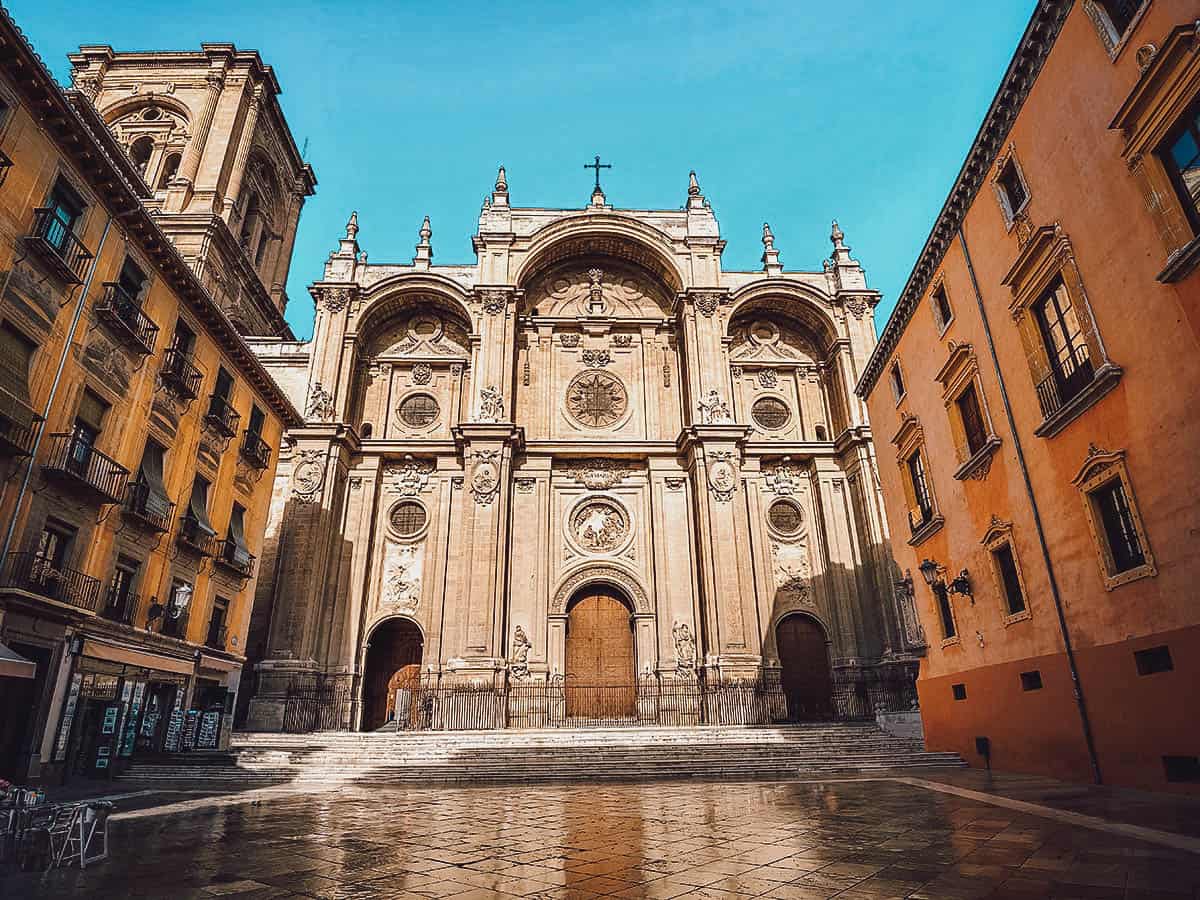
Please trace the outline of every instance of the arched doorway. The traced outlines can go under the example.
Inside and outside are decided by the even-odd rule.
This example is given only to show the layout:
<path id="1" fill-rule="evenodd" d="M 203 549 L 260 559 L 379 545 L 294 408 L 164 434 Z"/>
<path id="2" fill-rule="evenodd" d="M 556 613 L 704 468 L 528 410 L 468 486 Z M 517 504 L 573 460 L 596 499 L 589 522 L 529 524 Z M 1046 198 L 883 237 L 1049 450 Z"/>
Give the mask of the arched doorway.
<path id="1" fill-rule="evenodd" d="M 363 706 L 362 729 L 368 731 L 375 730 L 397 718 L 402 724 L 411 714 L 411 700 L 419 683 L 424 639 L 414 622 L 401 618 L 393 618 L 382 622 L 374 631 L 369 640 L 364 671 Z M 401 696 L 401 708 L 396 710 L 396 697 Z M 409 698 L 408 704 L 403 700 Z"/>
<path id="2" fill-rule="evenodd" d="M 788 616 L 778 623 L 776 630 L 777 648 L 782 668 L 781 681 L 787 704 L 789 721 L 797 721 L 828 718 L 832 713 L 832 680 L 825 632 L 819 623 L 808 615 L 797 614 Z"/>
<path id="3" fill-rule="evenodd" d="M 634 718 L 637 711 L 634 633 L 631 611 L 624 598 L 612 588 L 592 586 L 580 591 L 569 604 L 565 652 L 567 716 L 573 718 L 600 719 Z"/>

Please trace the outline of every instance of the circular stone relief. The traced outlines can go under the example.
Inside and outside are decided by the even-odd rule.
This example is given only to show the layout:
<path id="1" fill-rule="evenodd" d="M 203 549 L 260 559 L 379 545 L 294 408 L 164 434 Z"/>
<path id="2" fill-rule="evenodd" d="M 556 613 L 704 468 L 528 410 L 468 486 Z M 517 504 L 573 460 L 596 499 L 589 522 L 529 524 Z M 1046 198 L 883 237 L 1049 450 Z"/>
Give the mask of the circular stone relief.
<path id="1" fill-rule="evenodd" d="M 791 417 L 791 412 L 787 404 L 779 398 L 769 396 L 760 398 L 752 405 L 752 417 L 757 424 L 766 430 L 777 430 L 787 425 Z"/>
<path id="2" fill-rule="evenodd" d="M 392 531 L 398 536 L 408 538 L 414 537 L 422 532 L 427 522 L 427 514 L 425 508 L 420 503 L 413 501 L 401 501 L 391 508 L 388 520 Z"/>
<path id="3" fill-rule="evenodd" d="M 803 525 L 804 519 L 802 511 L 798 505 L 787 500 L 777 500 L 770 507 L 768 511 L 768 522 L 772 529 L 782 535 L 791 536 L 799 533 Z"/>
<path id="4" fill-rule="evenodd" d="M 566 397 L 566 407 L 569 414 L 578 422 L 588 427 L 601 428 L 616 424 L 624 415 L 628 406 L 627 392 L 621 382 L 613 375 L 600 371 L 586 371 L 576 376 L 568 386 Z"/>
<path id="5" fill-rule="evenodd" d="M 414 428 L 423 428 L 433 423 L 438 417 L 440 412 L 438 404 L 435 398 L 427 394 L 415 394 L 403 399 L 398 408 L 398 412 L 401 419 L 407 426 Z"/>
<path id="6" fill-rule="evenodd" d="M 626 513 L 615 503 L 606 499 L 587 500 L 576 508 L 572 514 L 570 522 L 571 535 L 579 546 L 587 552 L 602 553 L 614 551 L 624 543 L 629 531 L 629 523 Z"/>

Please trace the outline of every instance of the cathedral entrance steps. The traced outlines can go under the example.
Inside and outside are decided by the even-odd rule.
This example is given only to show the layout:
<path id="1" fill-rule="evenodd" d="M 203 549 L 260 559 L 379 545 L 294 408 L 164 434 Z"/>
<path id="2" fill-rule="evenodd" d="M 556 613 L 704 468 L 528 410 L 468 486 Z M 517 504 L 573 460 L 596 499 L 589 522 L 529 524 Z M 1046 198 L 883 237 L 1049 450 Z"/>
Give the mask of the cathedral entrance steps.
<path id="1" fill-rule="evenodd" d="M 405 733 L 242 734 L 236 735 L 230 752 L 195 754 L 135 761 L 122 779 L 136 781 L 179 781 L 220 785 L 315 783 L 358 780 L 376 783 L 577 780 L 601 778 L 774 778 L 861 773 L 924 767 L 961 767 L 966 764 L 956 754 L 927 752 L 916 742 L 892 736 L 872 725 L 840 724 L 770 728 L 711 728 Z"/>

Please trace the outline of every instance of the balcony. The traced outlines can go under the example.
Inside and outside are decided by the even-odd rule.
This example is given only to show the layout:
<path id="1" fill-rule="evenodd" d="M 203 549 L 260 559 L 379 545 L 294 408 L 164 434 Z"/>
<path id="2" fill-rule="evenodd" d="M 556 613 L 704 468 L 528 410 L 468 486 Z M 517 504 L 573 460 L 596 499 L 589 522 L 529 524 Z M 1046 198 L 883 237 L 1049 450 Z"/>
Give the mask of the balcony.
<path id="1" fill-rule="evenodd" d="M 63 221 L 52 208 L 36 208 L 34 212 L 33 228 L 24 238 L 30 248 L 55 270 L 56 274 L 69 284 L 82 284 L 88 264 L 93 255 L 73 232 L 70 223 Z"/>
<path id="2" fill-rule="evenodd" d="M 0 151 L 0 186 L 2 186 L 6 180 L 13 163 L 10 157 L 2 151 Z"/>
<path id="3" fill-rule="evenodd" d="M 93 501 L 102 504 L 119 504 L 124 500 L 129 471 L 95 448 L 90 441 L 78 434 L 60 433 L 49 436 L 49 456 L 42 466 L 42 472 L 48 478 L 58 480 L 87 494 Z"/>
<path id="4" fill-rule="evenodd" d="M 12 552 L 6 557 L 0 578 L 0 582 L 4 587 L 22 591 L 60 602 L 84 611 L 95 612 L 99 602 L 101 585 L 100 581 L 68 567 L 55 567 L 51 560 L 33 553 L 23 552 Z"/>
<path id="5" fill-rule="evenodd" d="M 269 446 L 260 435 L 248 429 L 244 434 L 240 449 L 241 454 L 255 469 L 264 470 L 269 466 L 271 450 Z"/>
<path id="6" fill-rule="evenodd" d="M 944 522 L 944 517 L 937 513 L 930 507 L 922 505 L 918 509 L 919 515 L 914 517 L 912 509 L 908 514 L 911 536 L 907 543 L 911 546 L 917 546 L 940 529 Z"/>
<path id="7" fill-rule="evenodd" d="M 100 611 L 100 615 L 107 620 L 133 626 L 138 611 L 142 602 L 141 596 L 127 591 L 123 592 L 113 586 L 108 592 L 104 606 Z"/>
<path id="8" fill-rule="evenodd" d="M 219 433 L 228 439 L 236 436 L 240 416 L 226 398 L 214 393 L 210 398 L 209 407 L 205 417 L 206 422 Z"/>
<path id="9" fill-rule="evenodd" d="M 105 293 L 95 309 L 96 315 L 113 329 L 125 344 L 140 354 L 147 355 L 154 353 L 159 328 L 142 310 L 138 303 L 116 283 L 107 281 L 104 285 Z"/>
<path id="10" fill-rule="evenodd" d="M 222 651 L 226 651 L 227 647 L 228 633 L 228 628 L 223 625 L 216 627 L 210 627 L 209 631 L 206 637 L 205 646 L 211 649 Z"/>
<path id="11" fill-rule="evenodd" d="M 249 578 L 253 573 L 256 557 L 248 552 L 244 547 L 240 547 L 232 538 L 227 538 L 219 542 L 217 550 L 216 562 L 221 565 L 235 572 L 243 578 Z"/>
<path id="12" fill-rule="evenodd" d="M 176 638 L 182 640 L 186 640 L 189 614 L 189 610 L 185 609 L 179 617 L 172 617 L 165 608 L 159 620 L 159 633 L 163 635 Z"/>
<path id="13" fill-rule="evenodd" d="M 33 427 L 22 426 L 16 422 L 0 417 L 0 457 L 23 457 L 31 455 L 33 446 L 35 431 Z"/>
<path id="14" fill-rule="evenodd" d="M 161 381 L 182 398 L 190 400 L 197 398 L 202 375 L 192 361 L 191 354 L 176 346 L 165 351 L 160 374 Z"/>
<path id="15" fill-rule="evenodd" d="M 150 489 L 149 483 L 140 478 L 127 484 L 123 512 L 148 530 L 157 533 L 166 533 L 169 529 L 175 504 Z"/>
<path id="16" fill-rule="evenodd" d="M 217 554 L 219 542 L 215 535 L 206 530 L 193 516 L 185 515 L 180 520 L 180 527 L 178 535 L 178 541 L 180 545 L 203 556 L 210 557 Z"/>

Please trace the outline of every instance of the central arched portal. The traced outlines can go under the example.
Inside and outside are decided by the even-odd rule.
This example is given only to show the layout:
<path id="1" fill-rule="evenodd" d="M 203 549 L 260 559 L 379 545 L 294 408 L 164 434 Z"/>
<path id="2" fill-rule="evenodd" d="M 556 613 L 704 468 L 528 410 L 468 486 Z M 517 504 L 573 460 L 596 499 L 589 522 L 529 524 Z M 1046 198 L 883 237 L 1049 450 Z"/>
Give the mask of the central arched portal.
<path id="1" fill-rule="evenodd" d="M 411 712 L 411 701 L 419 684 L 423 647 L 423 638 L 417 626 L 407 619 L 395 618 L 382 622 L 372 633 L 368 646 L 364 671 L 362 730 L 372 731 L 395 719 L 402 725 Z"/>
<path id="2" fill-rule="evenodd" d="M 808 615 L 792 614 L 779 621 L 776 632 L 778 654 L 782 668 L 781 685 L 786 698 L 789 721 L 799 721 L 828 718 L 832 713 L 832 680 L 826 636 L 820 624 Z"/>
<path id="3" fill-rule="evenodd" d="M 634 624 L 630 607 L 623 596 L 608 587 L 590 586 L 576 594 L 569 606 L 565 649 L 567 714 L 569 718 L 606 719 L 635 718 L 637 711 Z"/>

